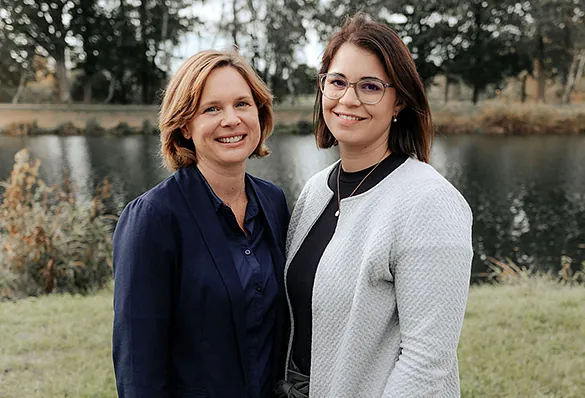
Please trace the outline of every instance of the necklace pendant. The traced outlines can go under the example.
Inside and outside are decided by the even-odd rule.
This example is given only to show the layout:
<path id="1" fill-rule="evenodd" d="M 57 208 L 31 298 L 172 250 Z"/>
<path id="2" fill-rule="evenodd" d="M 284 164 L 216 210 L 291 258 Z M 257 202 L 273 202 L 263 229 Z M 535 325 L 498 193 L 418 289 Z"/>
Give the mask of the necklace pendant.
<path id="1" fill-rule="evenodd" d="M 335 216 L 338 217 L 339 217 L 340 212 L 339 208 L 335 213 Z"/>

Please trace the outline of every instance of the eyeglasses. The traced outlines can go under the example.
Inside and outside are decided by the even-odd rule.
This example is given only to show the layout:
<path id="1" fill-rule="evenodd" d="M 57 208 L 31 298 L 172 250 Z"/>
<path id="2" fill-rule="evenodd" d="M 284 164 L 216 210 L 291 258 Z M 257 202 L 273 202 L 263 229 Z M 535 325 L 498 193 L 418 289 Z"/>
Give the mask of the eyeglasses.
<path id="1" fill-rule="evenodd" d="M 385 93 L 386 88 L 395 86 L 392 84 L 386 83 L 379 79 L 373 78 L 369 78 L 361 79 L 357 82 L 351 83 L 345 78 L 338 74 L 323 73 L 319 75 L 319 86 L 321 91 L 325 97 L 335 100 L 343 97 L 349 88 L 353 87 L 359 101 L 363 104 L 374 105 L 381 101 Z"/>

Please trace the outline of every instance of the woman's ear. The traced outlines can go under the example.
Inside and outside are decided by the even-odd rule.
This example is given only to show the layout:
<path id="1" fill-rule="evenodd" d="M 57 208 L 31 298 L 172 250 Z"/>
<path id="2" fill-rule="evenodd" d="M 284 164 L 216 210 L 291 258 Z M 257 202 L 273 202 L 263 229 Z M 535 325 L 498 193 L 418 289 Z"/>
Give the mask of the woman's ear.
<path id="1" fill-rule="evenodd" d="M 399 114 L 405 107 L 405 105 L 402 100 L 398 99 L 397 98 L 394 108 L 393 115 L 395 116 Z"/>
<path id="2" fill-rule="evenodd" d="M 187 127 L 187 126 L 181 128 L 181 132 L 185 139 L 189 140 L 193 137 L 192 136 Z"/>

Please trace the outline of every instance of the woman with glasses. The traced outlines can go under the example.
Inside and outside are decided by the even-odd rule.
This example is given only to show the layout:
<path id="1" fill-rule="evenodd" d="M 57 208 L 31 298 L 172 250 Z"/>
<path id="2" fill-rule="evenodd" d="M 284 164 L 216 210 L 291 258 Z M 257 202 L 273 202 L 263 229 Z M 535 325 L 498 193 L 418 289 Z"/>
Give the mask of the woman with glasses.
<path id="1" fill-rule="evenodd" d="M 394 31 L 361 13 L 347 20 L 341 30 L 333 34 L 324 51 L 315 108 L 316 140 L 320 148 L 338 146 L 341 160 L 312 177 L 305 186 L 295 206 L 288 232 L 285 283 L 292 324 L 287 355 L 287 372 L 278 389 L 281 397 L 337 398 L 420 397 L 455 397 L 460 395 L 456 352 L 467 298 L 472 255 L 471 235 L 472 215 L 468 204 L 458 191 L 428 164 L 433 132 L 430 110 L 421 81 L 409 51 Z"/>

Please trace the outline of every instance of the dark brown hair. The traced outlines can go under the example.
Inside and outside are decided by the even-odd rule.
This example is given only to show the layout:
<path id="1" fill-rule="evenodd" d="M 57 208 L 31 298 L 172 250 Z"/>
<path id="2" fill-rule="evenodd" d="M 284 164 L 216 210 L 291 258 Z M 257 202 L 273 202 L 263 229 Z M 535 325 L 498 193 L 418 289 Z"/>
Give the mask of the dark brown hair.
<path id="1" fill-rule="evenodd" d="M 351 43 L 377 56 L 395 87 L 397 94 L 397 99 L 404 107 L 397 117 L 397 121 L 392 123 L 389 134 L 389 148 L 392 152 L 406 154 L 428 163 L 434 132 L 430 108 L 424 92 L 424 88 L 409 50 L 394 30 L 384 24 L 374 21 L 366 13 L 360 12 L 352 17 L 348 17 L 341 29 L 332 35 L 323 53 L 322 64 L 319 73 L 326 73 L 336 53 L 344 43 Z M 316 97 L 314 115 L 315 133 L 317 144 L 320 148 L 328 148 L 338 143 L 328 128 L 323 117 L 322 94 L 318 88 Z M 391 108 L 387 112 L 394 112 Z"/>
<path id="2" fill-rule="evenodd" d="M 269 151 L 264 142 L 272 133 L 274 125 L 273 104 L 272 94 L 266 85 L 249 65 L 243 57 L 234 52 L 227 52 L 207 50 L 193 55 L 184 62 L 169 83 L 165 91 L 159 116 L 160 142 L 160 150 L 165 166 L 172 171 L 196 163 L 195 147 L 192 140 L 184 137 L 183 131 L 195 116 L 207 78 L 213 70 L 223 67 L 232 67 L 238 71 L 248 84 L 257 107 L 261 131 L 261 140 L 252 155 L 260 157 L 268 155 Z"/>

